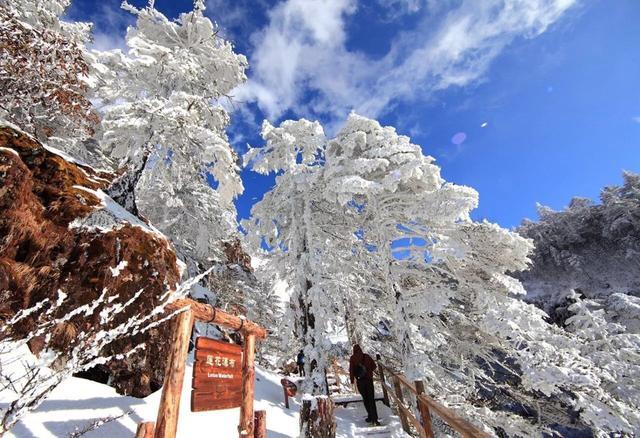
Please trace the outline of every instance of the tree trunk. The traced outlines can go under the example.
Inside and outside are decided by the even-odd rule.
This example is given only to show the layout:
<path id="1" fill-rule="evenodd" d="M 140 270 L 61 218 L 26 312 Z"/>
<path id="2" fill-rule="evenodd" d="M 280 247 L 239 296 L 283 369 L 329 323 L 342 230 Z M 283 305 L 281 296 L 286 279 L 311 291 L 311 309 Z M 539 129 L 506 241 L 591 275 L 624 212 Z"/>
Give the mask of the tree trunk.
<path id="1" fill-rule="evenodd" d="M 412 345 L 409 330 L 409 322 L 404 303 L 404 297 L 394 283 L 393 288 L 395 292 L 396 306 L 395 328 L 394 332 L 401 349 L 401 355 L 400 359 L 402 363 L 402 367 L 404 368 L 411 363 L 410 359 L 412 351 Z"/>
<path id="2" fill-rule="evenodd" d="M 336 433 L 336 424 L 334 411 L 335 407 L 331 399 L 325 396 L 319 396 L 314 399 L 308 399 L 304 400 L 300 414 L 301 437 L 308 438 L 334 438 Z"/>
<path id="3" fill-rule="evenodd" d="M 303 265 L 303 272 L 304 278 L 301 279 L 301 285 L 297 303 L 299 310 L 299 319 L 298 323 L 300 327 L 299 333 L 301 336 L 304 347 L 308 346 L 315 351 L 317 342 L 316 321 L 313 309 L 313 303 L 308 291 L 314 286 L 309 276 L 311 269 L 308 260 L 309 256 L 308 239 L 305 226 L 301 242 L 300 253 L 298 257 L 298 263 Z M 319 362 L 315 359 L 305 361 L 305 381 L 306 390 L 315 395 L 323 394 L 327 395 L 328 388 L 326 382 L 325 372 L 326 360 Z M 319 356 L 325 352 L 317 351 Z M 315 377 L 320 375 L 320 379 Z"/>
<path id="4" fill-rule="evenodd" d="M 345 297 L 343 301 L 344 308 L 345 314 L 345 325 L 349 342 L 350 342 L 350 345 L 361 344 L 361 338 L 360 334 L 357 330 L 356 326 L 355 319 L 352 315 L 350 309 L 353 308 L 352 303 Z"/>
<path id="5" fill-rule="evenodd" d="M 121 175 L 114 180 L 106 192 L 112 199 L 126 210 L 135 216 L 140 217 L 139 211 L 137 207 L 135 192 L 137 184 L 140 179 L 145 168 L 150 155 L 150 148 L 146 148 L 142 156 L 138 162 L 133 164 Z"/>

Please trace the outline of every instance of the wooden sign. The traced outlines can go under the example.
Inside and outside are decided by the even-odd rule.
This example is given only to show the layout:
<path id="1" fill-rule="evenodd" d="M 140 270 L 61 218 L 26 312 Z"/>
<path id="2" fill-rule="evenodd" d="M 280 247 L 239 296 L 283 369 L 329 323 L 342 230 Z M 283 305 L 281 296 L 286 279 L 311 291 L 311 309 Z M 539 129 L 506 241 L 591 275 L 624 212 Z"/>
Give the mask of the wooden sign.
<path id="1" fill-rule="evenodd" d="M 242 406 L 242 350 L 241 346 L 199 336 L 196 341 L 195 360 L 193 375 L 191 402 L 191 411 L 195 412 L 212 410 L 225 409 Z"/>
<path id="2" fill-rule="evenodd" d="M 255 351 L 256 341 L 267 338 L 267 331 L 251 321 L 228 313 L 205 303 L 200 303 L 189 298 L 184 298 L 173 301 L 166 306 L 167 311 L 176 313 L 168 356 L 166 364 L 164 382 L 155 426 L 144 423 L 139 426 L 139 433 L 149 435 L 153 429 L 153 438 L 176 438 L 185 369 L 194 320 L 222 326 L 240 332 L 243 338 L 242 354 L 239 354 L 240 347 L 204 338 L 196 340 L 197 352 L 197 365 L 194 369 L 194 382 L 192 394 L 192 410 L 203 410 L 193 408 L 217 409 L 240 406 L 238 432 L 240 438 L 254 437 L 254 421 Z M 225 371 L 206 374 L 206 378 L 201 378 L 206 369 L 221 369 Z M 255 424 L 262 428 L 257 431 L 265 431 L 264 416 L 259 421 L 255 420 Z M 215 399 L 213 408 L 207 406 L 206 398 Z M 222 382 L 235 382 L 227 385 L 228 391 L 218 391 L 226 385 Z M 229 400 L 226 405 L 219 401 L 225 399 Z M 223 397 L 216 397 L 216 392 L 221 392 Z M 239 391 L 237 380 L 241 374 Z M 218 384 L 212 384 L 217 378 Z M 216 362 L 216 354 L 220 359 Z M 198 381 L 197 389 L 194 383 Z"/>

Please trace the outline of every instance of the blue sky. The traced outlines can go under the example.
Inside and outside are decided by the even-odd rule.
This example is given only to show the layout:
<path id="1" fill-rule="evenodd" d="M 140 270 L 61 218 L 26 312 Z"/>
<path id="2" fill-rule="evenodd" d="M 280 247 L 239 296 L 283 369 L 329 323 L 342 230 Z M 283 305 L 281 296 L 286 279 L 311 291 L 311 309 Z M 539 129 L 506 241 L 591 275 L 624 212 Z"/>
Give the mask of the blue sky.
<path id="1" fill-rule="evenodd" d="M 244 153 L 247 143 L 260 146 L 259 127 L 264 117 L 275 123 L 291 118 L 319 119 L 331 135 L 337 131 L 351 109 L 392 126 L 437 159 L 446 180 L 475 187 L 480 193 L 480 207 L 472 214 L 475 219 L 486 218 L 509 228 L 518 225 L 524 217 L 536 218 L 536 202 L 561 210 L 574 195 L 596 199 L 602 186 L 621 183 L 621 170 L 640 171 L 640 2 L 636 0 L 504 0 L 280 0 L 207 0 L 207 11 L 250 62 L 249 82 L 235 93 L 237 104 L 229 134 L 235 149 Z M 95 22 L 96 45 L 101 48 L 123 47 L 125 27 L 133 22 L 128 13 L 119 9 L 120 0 L 74 0 L 68 17 Z M 247 217 L 252 204 L 272 185 L 274 179 L 243 171 L 245 192 L 237 201 L 239 217 Z M 156 0 L 156 7 L 171 18 L 192 6 L 187 0 Z M 130 1 L 133 5 L 143 6 L 145 1 Z"/>

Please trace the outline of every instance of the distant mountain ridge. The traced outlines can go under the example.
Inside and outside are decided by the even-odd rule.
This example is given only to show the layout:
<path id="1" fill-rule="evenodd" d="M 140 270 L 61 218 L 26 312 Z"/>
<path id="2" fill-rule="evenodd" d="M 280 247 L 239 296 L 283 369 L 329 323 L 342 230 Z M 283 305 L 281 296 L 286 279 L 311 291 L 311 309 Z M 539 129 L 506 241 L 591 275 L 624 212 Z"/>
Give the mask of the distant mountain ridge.
<path id="1" fill-rule="evenodd" d="M 604 306 L 610 319 L 626 326 L 628 330 L 638 333 L 640 329 L 640 175 L 625 171 L 623 185 L 604 188 L 601 193 L 601 203 L 596 204 L 585 198 L 574 198 L 565 210 L 557 212 L 545 207 L 539 206 L 540 220 L 536 222 L 526 220 L 517 230 L 521 235 L 533 239 L 536 248 L 531 256 L 533 263 L 531 269 L 513 274 L 522 281 L 527 291 L 526 300 L 539 306 L 561 325 L 569 315 L 565 310 L 568 305 L 566 297 L 574 290 L 585 298 L 595 300 Z"/>

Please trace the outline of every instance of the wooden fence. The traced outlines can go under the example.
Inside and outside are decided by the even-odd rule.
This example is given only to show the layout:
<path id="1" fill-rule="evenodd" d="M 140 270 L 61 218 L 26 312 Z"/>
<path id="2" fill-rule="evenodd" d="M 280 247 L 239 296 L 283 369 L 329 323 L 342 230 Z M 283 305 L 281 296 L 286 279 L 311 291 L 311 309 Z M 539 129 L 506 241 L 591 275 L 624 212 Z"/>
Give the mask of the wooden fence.
<path id="1" fill-rule="evenodd" d="M 487 434 L 460 417 L 451 410 L 430 397 L 425 392 L 423 381 L 416 381 L 412 383 L 403 375 L 395 372 L 378 361 L 378 371 L 383 391 L 384 403 L 390 407 L 390 396 L 395 403 L 404 430 L 408 433 L 412 432 L 411 425 L 420 438 L 434 438 L 431 417 L 432 412 L 437 415 L 464 438 L 473 437 L 489 438 Z M 419 420 L 405 402 L 403 388 L 407 389 L 415 398 L 419 413 Z M 393 388 L 389 385 L 388 381 L 392 382 Z"/>

